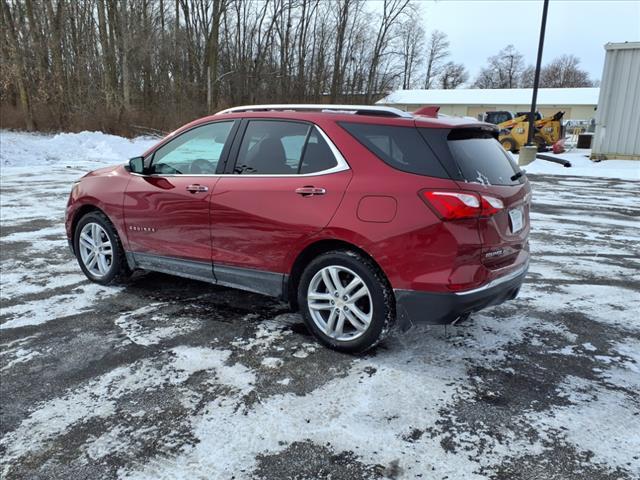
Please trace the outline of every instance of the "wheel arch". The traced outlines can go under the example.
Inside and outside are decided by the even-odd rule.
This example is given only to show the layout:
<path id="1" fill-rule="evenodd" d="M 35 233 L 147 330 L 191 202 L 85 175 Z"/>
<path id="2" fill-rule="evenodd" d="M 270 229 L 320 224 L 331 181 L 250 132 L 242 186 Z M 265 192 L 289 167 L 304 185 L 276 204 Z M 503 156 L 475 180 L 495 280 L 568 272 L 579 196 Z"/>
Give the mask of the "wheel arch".
<path id="1" fill-rule="evenodd" d="M 118 237 L 119 241 L 124 247 L 126 238 L 113 219 L 106 211 L 95 203 L 86 203 L 78 207 L 71 216 L 69 241 L 70 246 L 74 254 L 76 253 L 74 241 L 77 225 L 82 218 L 89 213 L 96 212 L 104 215 L 113 227 Z M 133 268 L 132 263 L 127 255 L 127 260 L 131 269 Z"/>
<path id="2" fill-rule="evenodd" d="M 71 231 L 72 239 L 75 235 L 75 231 L 78 223 L 82 217 L 91 212 L 96 211 L 104 215 L 109 218 L 107 214 L 100 208 L 93 204 L 84 204 L 77 209 L 74 213 L 71 224 Z"/>
<path id="3" fill-rule="evenodd" d="M 365 250 L 347 241 L 336 239 L 322 239 L 314 242 L 308 245 L 298 254 L 293 263 L 283 291 L 286 295 L 286 299 L 290 303 L 292 310 L 298 311 L 297 294 L 298 285 L 303 272 L 307 265 L 315 258 L 327 252 L 337 250 L 348 250 L 357 252 L 370 260 L 380 271 L 388 282 L 388 277 L 378 262 Z"/>
<path id="4" fill-rule="evenodd" d="M 106 285 L 114 282 L 120 282 L 127 279 L 135 268 L 135 264 L 130 259 L 123 247 L 121 237 L 119 232 L 109 215 L 101 208 L 93 203 L 85 203 L 77 208 L 68 218 L 67 227 L 70 234 L 69 244 L 81 267 L 90 281 Z M 91 276 L 95 272 L 89 272 L 86 268 L 80 254 L 76 250 L 76 234 L 79 224 L 83 218 L 92 213 L 98 214 L 99 222 L 104 223 L 101 226 L 107 235 L 116 238 L 110 238 L 112 251 L 112 262 L 118 262 L 115 272 L 112 265 L 103 275 L 106 279 L 101 278 L 97 279 Z"/>

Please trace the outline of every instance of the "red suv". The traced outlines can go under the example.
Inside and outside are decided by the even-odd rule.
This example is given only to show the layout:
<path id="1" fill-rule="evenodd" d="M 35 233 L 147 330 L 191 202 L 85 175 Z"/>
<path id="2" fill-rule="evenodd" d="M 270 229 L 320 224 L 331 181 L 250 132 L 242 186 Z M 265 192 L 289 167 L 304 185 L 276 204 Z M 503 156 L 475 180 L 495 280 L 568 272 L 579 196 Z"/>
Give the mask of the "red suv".
<path id="1" fill-rule="evenodd" d="M 85 175 L 72 189 L 66 212 L 66 228 L 70 246 L 89 280 L 104 284 L 125 278 L 136 269 L 162 272 L 279 297 L 301 310 L 308 328 L 325 344 L 341 351 L 360 352 L 378 343 L 395 325 L 405 330 L 415 322 L 448 323 L 466 318 L 469 313 L 516 297 L 527 270 L 530 190 L 528 180 L 498 143 L 496 126 L 467 119 L 439 116 L 431 109 L 413 114 L 387 107 L 320 105 L 265 105 L 233 108 L 193 122 L 172 133 L 140 157 L 132 158 L 128 165 L 104 168 Z"/>

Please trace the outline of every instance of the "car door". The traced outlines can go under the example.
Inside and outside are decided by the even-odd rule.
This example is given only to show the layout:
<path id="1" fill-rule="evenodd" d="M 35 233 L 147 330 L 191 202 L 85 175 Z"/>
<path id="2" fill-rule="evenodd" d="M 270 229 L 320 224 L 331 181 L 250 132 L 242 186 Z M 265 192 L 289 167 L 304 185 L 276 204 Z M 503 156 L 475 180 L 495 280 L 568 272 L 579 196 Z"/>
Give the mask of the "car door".
<path id="1" fill-rule="evenodd" d="M 327 225 L 338 207 L 351 177 L 347 163 L 323 132 L 316 126 L 303 122 L 279 120 L 244 120 L 231 154 L 236 160 L 228 174 L 222 176 L 212 196 L 212 232 L 214 273 L 219 283 L 237 286 L 260 292 L 278 295 L 282 287 L 282 277 L 286 256 L 308 237 L 318 232 Z"/>
<path id="2" fill-rule="evenodd" d="M 124 215 L 128 241 L 128 248 L 137 264 L 143 268 L 171 273 L 178 271 L 182 275 L 210 281 L 214 279 L 211 262 L 210 196 L 219 177 L 216 173 L 228 151 L 234 126 L 234 121 L 223 121 L 198 126 L 182 133 L 162 145 L 144 160 L 149 174 L 143 175 L 133 174 L 124 195 Z"/>

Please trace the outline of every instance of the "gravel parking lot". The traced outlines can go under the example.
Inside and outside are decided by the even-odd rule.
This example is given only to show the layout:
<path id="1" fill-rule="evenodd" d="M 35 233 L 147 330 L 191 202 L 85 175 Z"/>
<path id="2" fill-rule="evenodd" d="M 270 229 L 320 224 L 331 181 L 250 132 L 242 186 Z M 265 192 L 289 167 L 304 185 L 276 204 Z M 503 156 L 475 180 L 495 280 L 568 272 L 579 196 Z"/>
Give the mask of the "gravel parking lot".
<path id="1" fill-rule="evenodd" d="M 534 190 L 532 249 L 533 259 L 527 282 L 516 300 L 475 315 L 459 327 L 420 327 L 395 337 L 361 358 L 344 355 L 320 347 L 307 333 L 298 315 L 288 312 L 287 306 L 266 297 L 157 274 L 139 274 L 122 287 L 103 287 L 87 282 L 67 249 L 62 222 L 67 193 L 82 167 L 6 168 L 2 174 L 1 288 L 1 466 L 2 478 L 75 478 L 367 479 L 371 478 L 476 479 L 631 479 L 640 476 L 640 191 L 639 182 L 579 177 L 530 176 Z"/>

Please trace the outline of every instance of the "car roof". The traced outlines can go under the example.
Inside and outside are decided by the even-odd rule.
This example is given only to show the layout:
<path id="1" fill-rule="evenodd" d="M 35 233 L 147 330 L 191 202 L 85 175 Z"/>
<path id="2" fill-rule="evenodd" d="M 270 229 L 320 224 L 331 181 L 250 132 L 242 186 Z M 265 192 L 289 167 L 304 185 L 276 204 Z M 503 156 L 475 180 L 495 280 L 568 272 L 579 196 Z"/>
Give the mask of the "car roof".
<path id="1" fill-rule="evenodd" d="M 215 114 L 197 119 L 183 126 L 168 135 L 170 137 L 196 126 L 218 120 L 251 118 L 256 119 L 275 119 L 307 121 L 316 124 L 321 124 L 327 122 L 347 122 L 396 126 L 449 129 L 454 128 L 482 128 L 497 129 L 495 125 L 479 121 L 469 117 L 456 117 L 439 114 L 434 116 L 414 114 L 389 107 L 349 105 L 262 105 L 238 107 L 221 111 Z"/>

